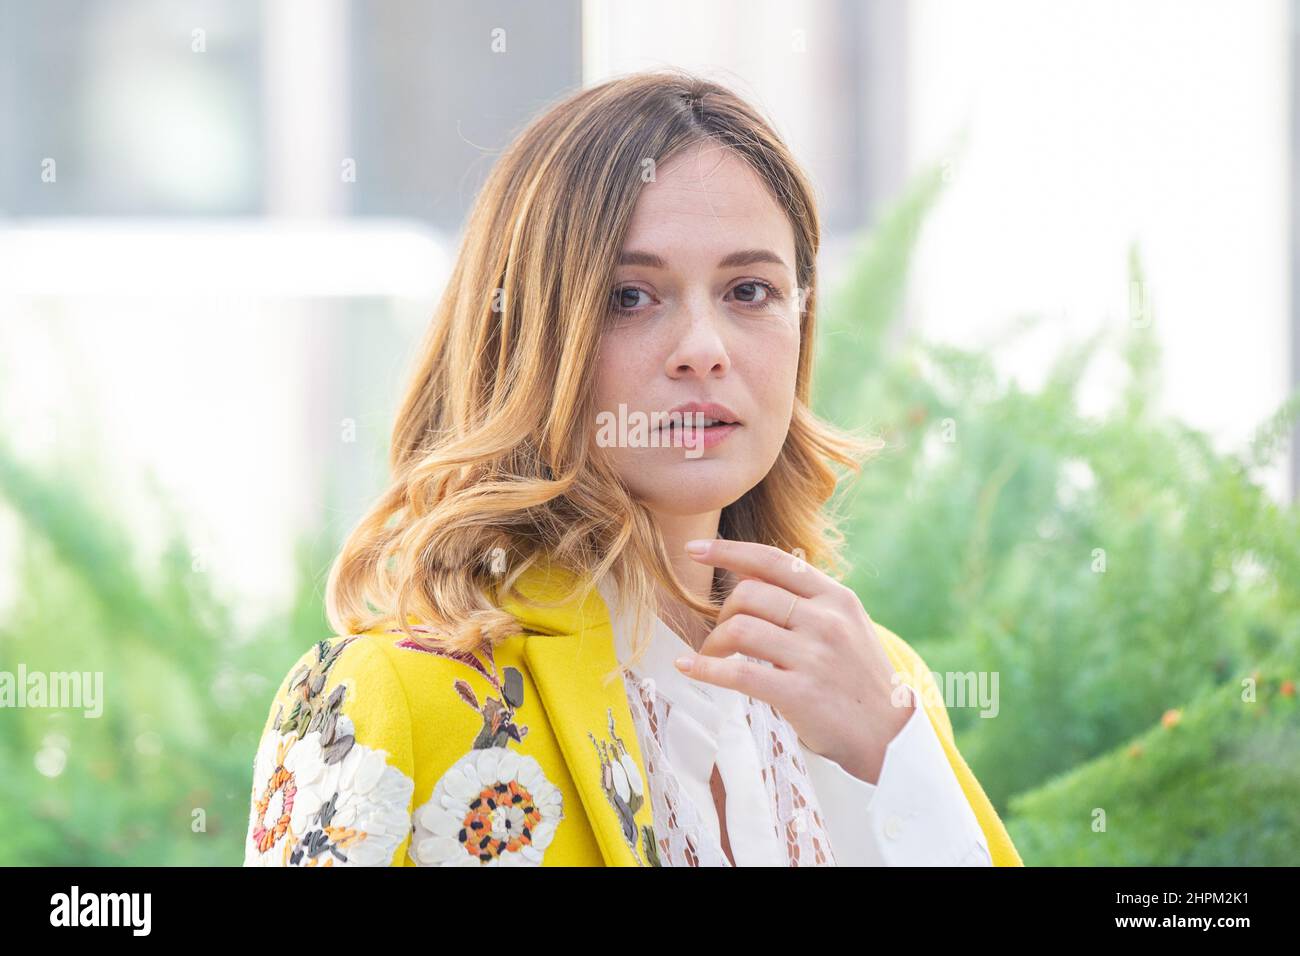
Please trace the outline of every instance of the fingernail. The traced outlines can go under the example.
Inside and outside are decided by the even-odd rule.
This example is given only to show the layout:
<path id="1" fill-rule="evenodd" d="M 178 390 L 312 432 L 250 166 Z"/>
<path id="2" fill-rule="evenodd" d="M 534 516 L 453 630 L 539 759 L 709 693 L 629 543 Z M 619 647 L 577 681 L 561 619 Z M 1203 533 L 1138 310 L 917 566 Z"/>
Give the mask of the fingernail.
<path id="1" fill-rule="evenodd" d="M 681 670 L 688 673 L 691 669 L 692 665 L 692 661 L 690 657 L 683 656 L 674 660 L 675 665 Z"/>
<path id="2" fill-rule="evenodd" d="M 706 539 L 696 539 L 687 542 L 685 547 L 688 553 L 694 555 L 702 555 L 707 552 L 709 543 Z"/>

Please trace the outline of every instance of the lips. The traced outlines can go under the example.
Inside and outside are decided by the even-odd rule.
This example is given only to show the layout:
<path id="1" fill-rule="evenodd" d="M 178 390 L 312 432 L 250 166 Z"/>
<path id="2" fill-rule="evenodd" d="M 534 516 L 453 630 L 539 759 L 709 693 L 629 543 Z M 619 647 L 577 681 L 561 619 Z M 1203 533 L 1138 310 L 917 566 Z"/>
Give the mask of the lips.
<path id="1" fill-rule="evenodd" d="M 725 424 L 741 424 L 736 414 L 727 406 L 714 402 L 696 402 L 692 401 L 678 405 L 668 411 L 669 418 L 660 427 L 665 429 L 677 424 L 693 427 L 698 415 L 703 415 L 706 427 Z"/>

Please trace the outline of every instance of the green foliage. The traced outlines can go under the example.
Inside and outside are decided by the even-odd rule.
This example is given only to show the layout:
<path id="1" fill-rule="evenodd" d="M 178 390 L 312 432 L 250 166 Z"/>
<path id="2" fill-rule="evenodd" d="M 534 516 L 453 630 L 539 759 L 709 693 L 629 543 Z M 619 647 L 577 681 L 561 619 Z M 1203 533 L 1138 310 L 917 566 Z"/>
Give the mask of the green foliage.
<path id="1" fill-rule="evenodd" d="M 1257 667 L 1282 678 L 1300 676 L 1300 521 L 1296 507 L 1278 506 L 1258 483 L 1258 474 L 1284 447 L 1300 406 L 1300 392 L 1284 403 L 1240 454 L 1218 453 L 1204 434 L 1154 412 L 1160 360 L 1149 300 L 1117 331 L 1106 330 L 1063 350 L 1039 390 L 1030 393 L 998 376 L 986 355 L 905 337 L 882 361 L 882 329 L 895 320 L 871 311 L 897 304 L 908 246 L 936 193 L 934 176 L 924 179 L 863 248 L 845 292 L 826 306 L 827 341 L 836 342 L 818 373 L 817 411 L 848 427 L 876 432 L 886 447 L 839 497 L 854 570 L 849 580 L 874 618 L 912 643 L 935 673 L 997 673 L 999 709 L 994 717 L 948 702 L 960 748 L 995 805 L 1014 811 L 1009 825 L 1027 863 L 1272 861 L 1276 853 L 1245 838 L 1251 820 L 1267 818 L 1284 845 L 1300 845 L 1294 797 L 1298 724 L 1292 699 L 1282 698 L 1266 720 L 1251 722 L 1249 705 L 1223 703 Z M 1079 411 L 1078 389 L 1106 345 L 1117 353 L 1127 377 L 1106 413 L 1089 417 Z M 1127 744 L 1146 735 L 1167 709 L 1188 706 L 1189 719 L 1140 762 L 1126 762 Z M 1090 830 L 1093 807 L 1108 810 L 1114 842 Z M 1183 819 L 1204 840 L 1171 840 L 1167 829 Z M 1281 767 L 1262 773 L 1251 759 L 1270 749 Z M 1135 252 L 1127 276 L 1137 289 L 1146 287 Z M 1028 316 L 1009 332 L 1013 336 L 1042 323 Z"/>
<path id="2" fill-rule="evenodd" d="M 318 579 L 330 557 L 303 544 L 298 553 L 301 583 L 295 604 L 247 635 L 236 632 L 228 609 L 211 590 L 207 575 L 196 570 L 190 547 L 177 535 L 155 569 L 140 570 L 126 530 L 113 523 L 110 504 L 93 505 L 92 467 L 61 468 L 48 475 L 36 475 L 0 444 L 0 494 L 22 519 L 19 577 L 21 600 L 0 627 L 0 671 L 101 672 L 105 704 L 99 718 L 78 711 L 30 707 L 0 709 L 0 823 L 10 835 L 0 847 L 0 865 L 226 865 L 242 859 L 254 754 L 270 697 L 280 678 L 311 639 L 327 634 Z"/>
<path id="3" fill-rule="evenodd" d="M 1293 866 L 1300 825 L 1300 722 L 1294 688 L 1280 675 L 1297 673 L 1300 656 L 1293 643 L 1263 663 L 1252 682 L 1256 694 L 1248 700 L 1240 683 L 1228 682 L 1191 702 L 1168 727 L 1158 723 L 1125 746 L 1079 766 L 1011 801 L 1013 816 L 1007 826 L 1024 859 L 1050 865 L 1106 866 L 1157 865 L 1235 866 L 1242 865 Z"/>

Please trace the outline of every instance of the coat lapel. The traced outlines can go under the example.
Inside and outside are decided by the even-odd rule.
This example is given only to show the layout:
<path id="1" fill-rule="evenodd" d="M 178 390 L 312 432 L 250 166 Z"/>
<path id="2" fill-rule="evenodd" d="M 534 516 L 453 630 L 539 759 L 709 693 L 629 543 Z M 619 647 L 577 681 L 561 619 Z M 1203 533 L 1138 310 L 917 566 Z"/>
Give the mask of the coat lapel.
<path id="1" fill-rule="evenodd" d="M 610 615 L 598 591 L 592 587 L 585 600 L 575 599 L 551 608 L 540 608 L 511 598 L 500 605 L 519 620 L 525 631 L 523 654 L 607 865 L 633 866 L 659 865 L 650 801 L 644 766 L 615 650 Z M 572 572 L 544 562 L 527 570 L 517 582 L 517 590 L 531 600 L 557 603 L 576 579 Z"/>

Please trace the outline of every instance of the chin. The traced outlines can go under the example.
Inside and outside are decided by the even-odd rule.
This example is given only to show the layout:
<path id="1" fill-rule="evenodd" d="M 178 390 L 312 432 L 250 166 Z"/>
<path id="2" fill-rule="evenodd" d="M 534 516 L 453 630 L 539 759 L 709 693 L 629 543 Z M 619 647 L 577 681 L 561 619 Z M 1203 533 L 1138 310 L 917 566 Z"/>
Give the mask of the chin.
<path id="1" fill-rule="evenodd" d="M 680 465 L 651 475 L 642 472 L 630 486 L 636 498 L 657 513 L 686 516 L 723 509 L 738 500 L 761 480 L 762 476 L 737 475 L 734 463 L 691 461 L 683 464 L 695 466 L 694 473 Z"/>

